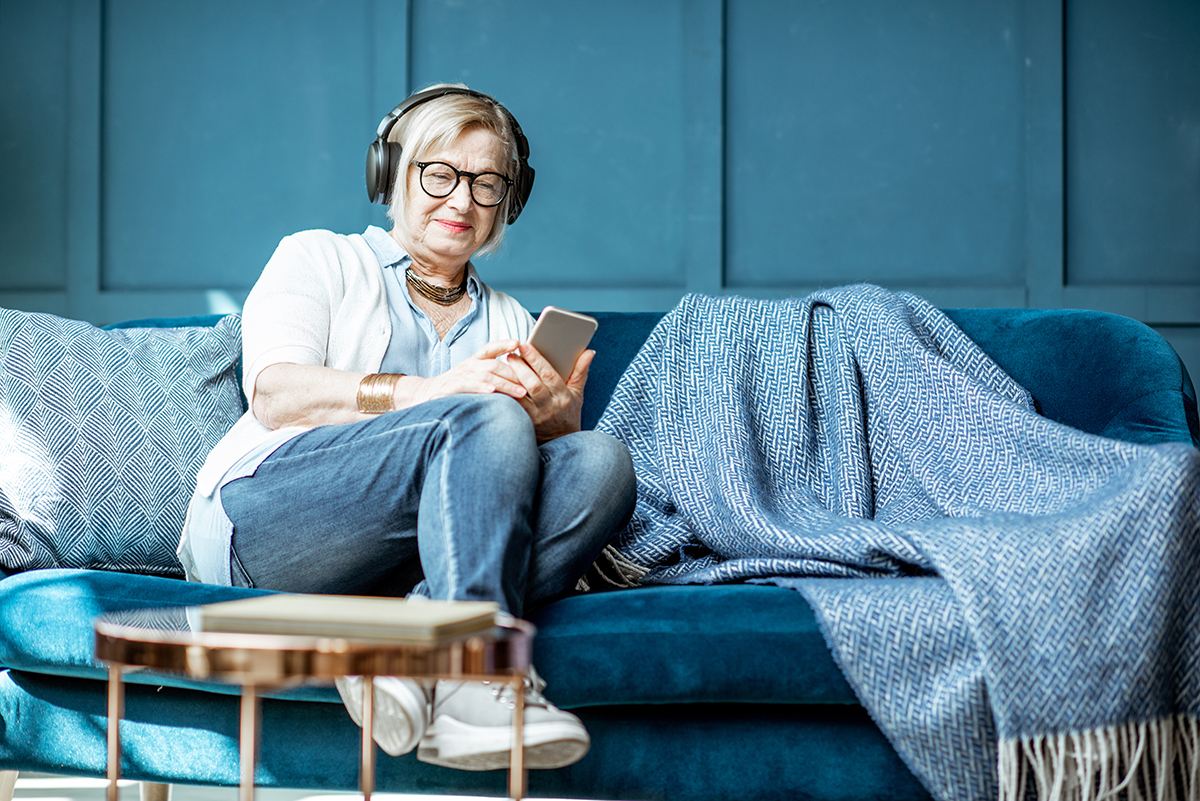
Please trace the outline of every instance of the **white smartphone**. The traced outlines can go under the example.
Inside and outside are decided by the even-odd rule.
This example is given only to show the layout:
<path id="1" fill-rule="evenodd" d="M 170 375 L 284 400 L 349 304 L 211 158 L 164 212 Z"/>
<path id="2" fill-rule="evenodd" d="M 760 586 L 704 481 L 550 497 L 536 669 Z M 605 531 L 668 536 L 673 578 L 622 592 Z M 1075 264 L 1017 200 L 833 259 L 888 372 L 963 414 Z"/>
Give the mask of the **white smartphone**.
<path id="1" fill-rule="evenodd" d="M 539 316 L 528 341 L 554 368 L 565 381 L 569 377 L 578 358 L 586 348 L 598 326 L 597 320 L 592 317 L 547 305 Z"/>

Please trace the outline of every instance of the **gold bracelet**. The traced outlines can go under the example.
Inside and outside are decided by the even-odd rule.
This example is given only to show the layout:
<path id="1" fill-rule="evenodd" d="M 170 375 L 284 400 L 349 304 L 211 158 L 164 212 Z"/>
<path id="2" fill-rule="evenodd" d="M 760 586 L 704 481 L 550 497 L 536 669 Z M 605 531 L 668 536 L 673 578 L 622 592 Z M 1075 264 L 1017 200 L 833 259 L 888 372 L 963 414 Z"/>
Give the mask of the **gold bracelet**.
<path id="1" fill-rule="evenodd" d="M 405 374 L 393 373 L 376 373 L 367 375 L 360 381 L 357 398 L 358 412 L 365 414 L 379 414 L 394 410 L 394 390 L 399 380 Z"/>

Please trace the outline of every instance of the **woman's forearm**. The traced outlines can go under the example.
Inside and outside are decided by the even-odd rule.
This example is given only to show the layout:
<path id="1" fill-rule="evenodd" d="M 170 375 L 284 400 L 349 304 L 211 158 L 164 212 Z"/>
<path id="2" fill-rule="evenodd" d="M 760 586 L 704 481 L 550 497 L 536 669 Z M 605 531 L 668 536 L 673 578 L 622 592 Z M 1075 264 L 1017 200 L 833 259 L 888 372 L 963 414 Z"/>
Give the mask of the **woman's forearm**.
<path id="1" fill-rule="evenodd" d="M 292 426 L 312 427 L 322 425 L 341 424 L 367 419 L 357 409 L 357 388 L 364 374 L 338 370 L 321 366 L 281 363 L 265 367 L 257 377 L 252 405 L 254 416 L 268 428 L 275 429 Z"/>
<path id="2" fill-rule="evenodd" d="M 364 374 L 320 366 L 280 363 L 266 367 L 259 373 L 256 383 L 253 404 L 254 416 L 268 428 L 275 429 L 291 426 L 315 427 L 321 425 L 336 425 L 360 421 L 372 417 L 358 411 L 358 389 Z M 397 383 L 393 396 L 393 408 L 403 408 L 420 401 L 419 391 L 425 380 L 414 376 L 405 376 Z"/>

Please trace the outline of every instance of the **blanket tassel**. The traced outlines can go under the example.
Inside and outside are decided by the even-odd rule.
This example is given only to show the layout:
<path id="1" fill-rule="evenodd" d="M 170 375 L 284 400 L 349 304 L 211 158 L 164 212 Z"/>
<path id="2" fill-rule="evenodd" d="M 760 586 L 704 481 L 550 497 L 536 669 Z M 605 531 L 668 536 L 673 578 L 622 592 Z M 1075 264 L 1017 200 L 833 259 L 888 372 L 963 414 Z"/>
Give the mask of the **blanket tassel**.
<path id="1" fill-rule="evenodd" d="M 608 544 L 585 575 L 578 580 L 576 591 L 583 592 L 613 589 L 625 589 L 639 586 L 640 580 L 650 570 L 633 562 L 623 555 L 612 545 Z"/>
<path id="2" fill-rule="evenodd" d="M 1200 797 L 1200 721 L 1190 715 L 1177 715 L 1168 718 L 1072 733 L 1003 740 L 999 746 L 998 767 L 1001 801 L 1129 801 L 1194 801 Z"/>

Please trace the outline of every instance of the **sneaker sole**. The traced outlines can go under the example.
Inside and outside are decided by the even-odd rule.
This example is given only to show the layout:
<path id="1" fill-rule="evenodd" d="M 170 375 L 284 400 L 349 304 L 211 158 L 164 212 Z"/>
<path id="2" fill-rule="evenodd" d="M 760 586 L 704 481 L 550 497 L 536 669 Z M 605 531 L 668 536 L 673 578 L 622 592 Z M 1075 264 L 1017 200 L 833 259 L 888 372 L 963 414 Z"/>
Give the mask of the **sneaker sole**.
<path id="1" fill-rule="evenodd" d="M 405 703 L 391 694 L 376 679 L 373 709 L 373 738 L 382 750 L 392 756 L 399 756 L 411 752 L 417 745 L 424 732 L 426 720 L 426 712 L 417 699 L 410 699 Z M 351 692 L 351 701 L 345 705 L 353 721 L 361 727 L 362 713 L 361 683 L 358 683 L 356 692 Z"/>
<path id="2" fill-rule="evenodd" d="M 506 728 L 472 726 L 443 714 L 421 741 L 417 754 L 418 760 L 439 766 L 476 771 L 503 769 L 511 765 L 512 729 Z M 583 758 L 590 748 L 590 739 L 582 726 L 564 722 L 548 722 L 524 727 L 524 764 L 527 769 L 553 769 L 567 766 Z"/>

